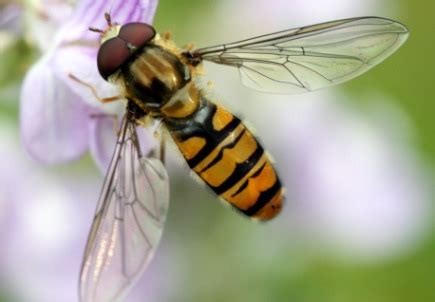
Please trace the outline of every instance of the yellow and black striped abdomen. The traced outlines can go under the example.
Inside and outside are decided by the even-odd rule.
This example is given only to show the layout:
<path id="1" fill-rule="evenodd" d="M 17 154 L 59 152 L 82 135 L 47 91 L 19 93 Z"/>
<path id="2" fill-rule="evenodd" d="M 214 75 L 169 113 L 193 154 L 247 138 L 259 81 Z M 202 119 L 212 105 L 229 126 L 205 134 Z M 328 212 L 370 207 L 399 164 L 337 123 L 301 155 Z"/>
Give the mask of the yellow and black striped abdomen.
<path id="1" fill-rule="evenodd" d="M 198 110 L 187 119 L 174 121 L 167 124 L 171 134 L 190 167 L 203 179 L 212 190 L 244 214 L 258 219 L 267 220 L 276 216 L 280 211 L 283 200 L 283 190 L 279 179 L 271 163 L 260 144 L 240 120 L 222 107 L 214 104 L 202 97 Z"/>

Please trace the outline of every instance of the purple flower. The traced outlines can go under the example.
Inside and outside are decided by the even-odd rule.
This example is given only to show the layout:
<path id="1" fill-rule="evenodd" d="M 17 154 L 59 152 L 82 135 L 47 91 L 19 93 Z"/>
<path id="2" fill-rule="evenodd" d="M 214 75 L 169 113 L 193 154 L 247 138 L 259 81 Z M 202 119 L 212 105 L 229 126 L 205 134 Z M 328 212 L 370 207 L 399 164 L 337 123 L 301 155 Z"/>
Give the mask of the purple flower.
<path id="1" fill-rule="evenodd" d="M 14 4 L 8 4 L 4 6 L 0 6 L 0 52 L 6 48 L 15 41 L 17 36 L 21 33 L 21 11 L 20 7 Z"/>
<path id="2" fill-rule="evenodd" d="M 19 145 L 14 128 L 3 120 L 0 124 L 0 134 L 2 138 L 2 148 L 0 148 L 0 183 L 0 240 L 1 244 L 0 255 L 0 284 L 7 289 L 10 294 L 17 297 L 19 301 L 70 302 L 78 302 L 78 277 L 87 235 L 92 221 L 95 204 L 88 201 L 96 200 L 98 192 L 94 189 L 98 176 L 81 173 L 80 177 L 70 173 L 50 173 L 38 166 L 26 157 Z M 155 302 L 170 301 L 169 297 L 179 290 L 177 282 L 182 279 L 174 273 L 178 265 L 177 257 L 177 247 L 164 241 L 149 268 L 125 302 L 135 302 L 144 301 Z"/>
<path id="3" fill-rule="evenodd" d="M 76 159 L 89 150 L 103 170 L 107 163 L 107 159 L 111 156 L 106 152 L 111 152 L 115 139 L 117 114 L 122 111 L 122 101 L 103 105 L 90 88 L 82 83 L 92 86 L 100 98 L 118 95 L 116 87 L 104 81 L 99 74 L 96 65 L 96 57 L 101 36 L 88 30 L 89 27 L 103 28 L 107 26 L 104 17 L 104 12 L 110 12 L 113 20 L 121 24 L 137 21 L 151 23 L 157 4 L 157 0 L 120 0 L 116 1 L 98 0 L 85 0 L 79 2 L 74 11 L 57 31 L 49 45 L 42 47 L 44 54 L 32 67 L 28 72 L 25 78 L 21 94 L 20 115 L 22 141 L 29 154 L 40 162 L 50 164 L 60 163 Z"/>
<path id="4" fill-rule="evenodd" d="M 23 36 L 30 43 L 35 45 L 39 50 L 44 51 L 49 47 L 54 36 L 59 27 L 63 24 L 65 19 L 71 14 L 72 9 L 72 5 L 69 1 L 63 0 L 39 0 L 20 2 L 12 0 L 6 0 L 6 4 L 0 6 L 0 51 L 6 45 L 10 44 L 9 41 L 13 42 L 18 37 Z"/>
<path id="5" fill-rule="evenodd" d="M 22 301 L 75 301 L 74 297 L 77 291 L 77 277 L 89 223 L 83 223 L 84 219 L 91 221 L 93 204 L 85 201 L 97 198 L 94 188 L 91 184 L 96 182 L 91 177 L 83 177 L 78 180 L 70 177 L 54 177 L 43 171 L 25 157 L 18 143 L 14 129 L 3 121 L 1 125 L 2 145 L 0 152 L 0 163 L 2 167 L 0 175 L 2 186 L 0 193 L 0 239 L 2 246 L 0 253 L 0 277 L 2 284 L 8 284 L 10 293 L 19 295 Z"/>
<path id="6" fill-rule="evenodd" d="M 3 31 L 7 31 L 12 33 L 17 34 L 22 31 L 21 30 L 20 22 L 21 16 L 21 10 L 19 6 L 15 4 L 11 3 L 6 5 L 2 7 L 0 7 L 0 30 Z"/>
<path id="7" fill-rule="evenodd" d="M 418 153 L 409 144 L 412 140 L 412 127 L 403 112 L 396 106 L 394 101 L 378 95 L 369 95 L 374 105 L 363 114 L 350 106 L 347 98 L 330 90 L 315 93 L 299 95 L 290 100 L 288 96 L 273 96 L 264 101 L 264 95 L 254 94 L 248 97 L 241 94 L 238 99 L 250 101 L 249 109 L 243 112 L 249 121 L 254 121 L 259 137 L 276 160 L 276 167 L 287 190 L 286 207 L 277 219 L 279 223 L 277 229 L 284 232 L 281 236 L 293 236 L 319 253 L 326 253 L 351 261 L 382 261 L 412 250 L 420 245 L 430 228 L 430 186 L 427 181 L 429 173 L 418 158 Z M 361 104 L 366 97 L 359 97 Z"/>
<path id="8" fill-rule="evenodd" d="M 322 104 L 308 104 L 299 106 L 299 113 L 302 118 L 294 117 L 294 121 L 289 126 L 288 140 L 285 145 L 288 149 L 288 164 L 283 173 L 289 188 L 289 211 L 284 215 L 287 225 L 301 229 L 305 238 L 309 238 L 329 248 L 334 254 L 362 261 L 383 259 L 397 255 L 412 247 L 421 240 L 429 228 L 429 187 L 425 180 L 424 166 L 418 161 L 415 151 L 404 143 L 409 141 L 407 120 L 400 111 L 382 97 L 374 96 L 376 108 L 369 110 L 363 115 L 345 106 L 345 102 L 322 100 Z"/>

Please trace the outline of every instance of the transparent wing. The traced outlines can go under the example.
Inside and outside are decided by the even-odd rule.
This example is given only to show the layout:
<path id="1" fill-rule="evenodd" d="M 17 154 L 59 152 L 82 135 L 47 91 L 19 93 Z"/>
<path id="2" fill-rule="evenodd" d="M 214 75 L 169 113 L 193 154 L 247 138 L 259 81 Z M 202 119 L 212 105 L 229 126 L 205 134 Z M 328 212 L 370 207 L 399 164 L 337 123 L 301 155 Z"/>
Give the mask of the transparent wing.
<path id="1" fill-rule="evenodd" d="M 145 269 L 154 252 L 162 234 L 163 226 L 166 216 L 169 198 L 168 176 L 165 169 L 160 160 L 142 157 L 135 126 L 128 114 L 124 119 L 109 170 L 103 185 L 93 224 L 90 232 L 81 269 L 80 284 L 80 296 L 82 302 L 104 302 L 117 301 L 124 296 L 137 280 Z"/>
<path id="2" fill-rule="evenodd" d="M 338 84 L 349 80 L 365 72 L 385 59 L 402 45 L 408 36 L 408 30 L 404 25 L 391 20 L 375 17 L 362 17 L 329 22 L 275 33 L 224 45 L 198 49 L 192 53 L 193 57 L 239 68 L 242 81 L 246 86 L 263 92 L 286 93 L 300 93 Z"/>

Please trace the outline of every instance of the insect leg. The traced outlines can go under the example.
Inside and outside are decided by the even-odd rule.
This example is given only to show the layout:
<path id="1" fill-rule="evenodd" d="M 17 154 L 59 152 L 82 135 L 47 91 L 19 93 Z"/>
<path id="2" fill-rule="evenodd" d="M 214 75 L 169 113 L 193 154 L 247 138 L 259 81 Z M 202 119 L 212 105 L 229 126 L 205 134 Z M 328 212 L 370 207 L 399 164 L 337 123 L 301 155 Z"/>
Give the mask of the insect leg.
<path id="1" fill-rule="evenodd" d="M 162 127 L 162 121 L 164 120 L 159 120 L 154 134 L 155 137 L 160 140 L 159 153 L 159 158 L 161 162 L 165 165 L 165 157 L 166 147 L 165 136 L 163 132 L 164 131 L 164 127 Z"/>
<path id="2" fill-rule="evenodd" d="M 166 144 L 165 137 L 164 132 L 163 134 L 164 129 L 162 126 L 162 120 L 154 121 L 156 120 L 153 121 L 158 123 L 153 125 L 153 129 L 154 127 L 153 134 L 154 138 L 160 141 L 159 147 L 157 150 L 157 147 L 152 149 L 148 155 L 149 157 L 158 158 L 163 164 L 164 165 L 165 164 Z"/>
<path id="3" fill-rule="evenodd" d="M 166 145 L 165 137 L 161 132 L 160 139 L 160 152 L 159 157 L 164 166 L 165 165 L 165 161 Z"/>
<path id="4" fill-rule="evenodd" d="M 98 94 L 94 86 L 79 79 L 79 78 L 72 74 L 69 74 L 69 77 L 73 80 L 89 88 L 96 99 L 102 103 L 108 103 L 124 99 L 122 96 L 115 96 L 107 98 L 101 98 Z"/>

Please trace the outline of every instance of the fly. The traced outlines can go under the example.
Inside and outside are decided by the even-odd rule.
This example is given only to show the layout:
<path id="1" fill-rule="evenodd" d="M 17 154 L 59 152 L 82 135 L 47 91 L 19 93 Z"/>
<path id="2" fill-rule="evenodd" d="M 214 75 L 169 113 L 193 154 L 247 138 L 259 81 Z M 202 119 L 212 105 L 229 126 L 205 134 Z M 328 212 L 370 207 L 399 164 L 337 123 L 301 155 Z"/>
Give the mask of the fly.
<path id="1" fill-rule="evenodd" d="M 163 163 L 163 148 L 159 156 L 149 156 L 141 152 L 136 127 L 149 125 L 150 120 L 159 120 L 161 127 L 172 138 L 190 167 L 218 196 L 244 215 L 259 220 L 270 220 L 280 212 L 284 199 L 284 190 L 275 168 L 261 145 L 239 118 L 207 97 L 197 80 L 202 71 L 202 61 L 237 67 L 244 85 L 260 91 L 275 93 L 301 93 L 339 84 L 357 77 L 385 59 L 400 47 L 408 37 L 408 29 L 398 22 L 379 17 L 363 17 L 340 20 L 277 32 L 237 42 L 192 50 L 179 49 L 168 36 L 159 35 L 152 26 L 139 22 L 120 25 L 111 22 L 110 16 L 106 13 L 107 30 L 91 29 L 101 34 L 102 40 L 97 59 L 98 68 L 102 78 L 119 86 L 120 96 L 109 98 L 104 101 L 126 100 L 126 110 L 111 163 L 104 182 L 82 264 L 80 284 L 81 301 L 115 301 L 124 296 L 144 271 L 154 252 L 161 236 L 169 202 L 168 176 Z"/>

